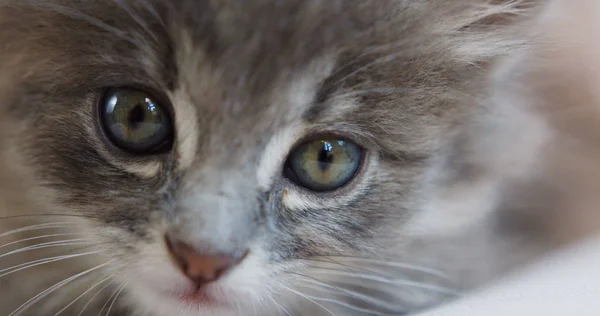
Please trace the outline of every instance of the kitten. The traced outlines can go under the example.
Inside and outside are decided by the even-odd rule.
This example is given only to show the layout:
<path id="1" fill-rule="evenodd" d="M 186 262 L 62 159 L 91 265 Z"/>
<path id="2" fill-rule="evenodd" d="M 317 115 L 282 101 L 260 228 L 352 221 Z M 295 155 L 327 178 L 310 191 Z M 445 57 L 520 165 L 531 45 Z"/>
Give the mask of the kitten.
<path id="1" fill-rule="evenodd" d="M 0 0 L 0 108 L 2 112 L 0 130 L 0 248 L 0 313 L 14 315 L 66 314 L 185 315 L 299 315 L 406 314 L 453 299 L 556 246 L 550 225 L 539 220 L 539 195 L 546 199 L 549 190 L 514 190 L 531 186 L 540 170 L 536 164 L 551 135 L 547 122 L 534 112 L 506 102 L 490 102 L 489 76 L 497 60 L 528 47 L 527 19 L 537 11 L 537 1 L 441 0 L 320 1 L 132 0 Z"/>

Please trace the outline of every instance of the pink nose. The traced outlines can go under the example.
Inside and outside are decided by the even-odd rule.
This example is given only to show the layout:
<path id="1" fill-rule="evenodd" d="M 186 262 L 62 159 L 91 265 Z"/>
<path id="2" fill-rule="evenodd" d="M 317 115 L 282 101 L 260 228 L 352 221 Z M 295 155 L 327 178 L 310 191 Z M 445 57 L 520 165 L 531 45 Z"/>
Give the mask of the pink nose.
<path id="1" fill-rule="evenodd" d="M 172 257 L 183 273 L 199 287 L 217 280 L 228 271 L 240 263 L 247 256 L 247 251 L 236 255 L 218 255 L 201 253 L 197 251 L 192 247 L 185 243 L 178 241 L 172 241 L 167 238 L 167 247 Z"/>

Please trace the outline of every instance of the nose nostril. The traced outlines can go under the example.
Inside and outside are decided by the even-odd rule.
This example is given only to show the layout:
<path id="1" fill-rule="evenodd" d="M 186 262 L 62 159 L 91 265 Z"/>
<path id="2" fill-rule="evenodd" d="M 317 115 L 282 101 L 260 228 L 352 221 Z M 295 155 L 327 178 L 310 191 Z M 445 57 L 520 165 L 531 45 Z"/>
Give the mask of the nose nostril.
<path id="1" fill-rule="evenodd" d="M 172 258 L 186 276 L 200 287 L 206 284 L 217 280 L 232 268 L 240 263 L 247 256 L 249 251 L 234 253 L 228 255 L 200 252 L 187 244 L 179 241 L 173 241 L 166 237 L 167 248 L 170 253 Z"/>

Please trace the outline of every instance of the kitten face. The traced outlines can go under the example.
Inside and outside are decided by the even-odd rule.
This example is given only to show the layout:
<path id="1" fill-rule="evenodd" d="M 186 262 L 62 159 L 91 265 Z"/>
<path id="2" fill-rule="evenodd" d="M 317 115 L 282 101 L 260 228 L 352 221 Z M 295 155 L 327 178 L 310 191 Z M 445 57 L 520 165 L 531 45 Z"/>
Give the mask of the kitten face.
<path id="1" fill-rule="evenodd" d="M 481 90 L 485 63 L 518 43 L 505 20 L 494 32 L 484 26 L 497 17 L 509 18 L 518 4 L 482 7 L 480 1 L 457 1 L 443 6 L 434 2 L 379 1 L 375 3 L 358 1 L 288 1 L 284 3 L 265 1 L 151 1 L 79 2 L 57 1 L 6 2 L 0 9 L 1 28 L 15 31 L 0 33 L 0 40 L 10 43 L 0 53 L 15 62 L 3 65 L 5 103 L 2 110 L 19 125 L 7 138 L 22 168 L 32 171 L 33 192 L 44 192 L 43 206 L 52 212 L 84 217 L 78 227 L 104 251 L 98 263 L 104 263 L 137 313 L 150 315 L 243 314 L 250 308 L 264 308 L 272 313 L 294 308 L 293 302 L 306 298 L 308 306 L 316 301 L 298 291 L 298 286 L 322 285 L 323 264 L 340 255 L 342 262 L 358 265 L 366 256 L 378 259 L 392 256 L 396 261 L 434 261 L 456 252 L 447 246 L 419 246 L 423 238 L 414 232 L 437 238 L 445 235 L 428 227 L 441 211 L 438 206 L 422 203 L 423 198 L 441 204 L 452 194 L 436 187 L 462 179 L 462 168 L 442 180 L 435 176 L 439 166 L 449 162 L 442 150 L 465 117 L 472 113 Z M 237 258 L 236 263 L 214 282 L 199 287 L 184 275 L 189 266 L 180 267 L 173 247 L 180 243 L 203 256 Z M 354 297 L 366 310 L 399 313 L 440 300 L 453 292 L 441 289 L 418 292 L 412 299 L 401 290 L 390 291 L 395 303 L 383 304 Z M 345 273 L 337 267 L 329 282 L 368 293 L 355 278 L 337 278 Z M 481 208 L 477 200 L 471 207 L 457 207 L 468 214 L 457 228 L 483 223 L 486 215 L 472 216 L 469 210 Z M 135 117 L 126 100 L 137 96 L 146 107 Z M 336 156 L 323 168 L 328 145 Z M 430 276 L 414 272 L 420 280 Z M 122 101 L 126 112 L 118 112 Z"/>

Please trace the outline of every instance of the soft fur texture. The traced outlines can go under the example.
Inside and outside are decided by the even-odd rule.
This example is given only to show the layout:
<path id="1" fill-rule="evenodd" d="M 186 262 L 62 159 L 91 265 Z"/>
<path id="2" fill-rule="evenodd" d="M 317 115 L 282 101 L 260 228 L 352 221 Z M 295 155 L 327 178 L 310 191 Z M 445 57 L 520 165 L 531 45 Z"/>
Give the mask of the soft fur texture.
<path id="1" fill-rule="evenodd" d="M 549 127 L 549 142 L 545 145 L 537 162 L 538 173 L 530 180 L 536 183 L 533 187 L 546 186 L 546 192 L 553 192 L 550 197 L 554 204 L 544 209 L 543 218 L 537 218 L 548 222 L 556 243 L 564 244 L 599 231 L 600 214 L 596 209 L 599 203 L 597 191 L 599 176 L 597 164 L 599 158 L 600 97 L 598 90 L 600 67 L 597 57 L 600 52 L 598 41 L 600 26 L 600 3 L 592 0 L 554 0 L 548 2 L 539 16 L 534 19 L 531 31 L 533 38 L 531 49 L 515 54 L 503 62 L 497 74 L 493 88 L 498 91 L 496 101 L 504 103 L 511 102 L 519 107 L 529 109 Z"/>
<path id="2" fill-rule="evenodd" d="M 554 205 L 538 160 L 552 134 L 550 122 L 534 110 L 507 101 L 514 93 L 505 93 L 503 71 L 489 85 L 498 59 L 518 54 L 532 44 L 526 21 L 537 12 L 538 1 L 462 0 L 445 1 L 263 0 L 111 0 L 0 0 L 0 130 L 0 236 L 4 243 L 43 236 L 0 248 L 0 313 L 53 314 L 64 309 L 65 314 L 109 312 L 130 315 L 304 315 L 401 314 L 432 306 L 480 285 L 558 244 L 551 221 L 540 221 L 540 211 Z M 95 108 L 104 88 L 124 85 L 145 87 L 172 103 L 176 127 L 176 146 L 171 153 L 142 158 L 122 153 L 106 142 L 98 126 Z M 350 184 L 334 192 L 316 194 L 300 188 L 282 178 L 282 164 L 296 142 L 319 133 L 335 133 L 351 139 L 368 149 L 364 165 Z M 211 306 L 184 304 L 177 297 L 194 288 L 170 260 L 163 240 L 168 233 L 197 247 L 223 253 L 249 248 L 249 256 L 233 271 L 206 289 L 219 303 Z M 95 269 L 56 287 L 50 286 L 88 269 Z M 38 248 L 9 253 L 29 244 Z M 58 258 L 50 265 L 42 258 Z"/>

